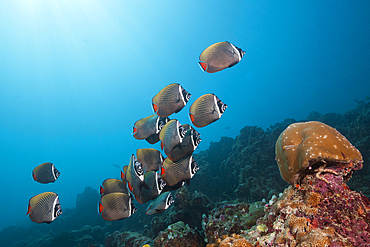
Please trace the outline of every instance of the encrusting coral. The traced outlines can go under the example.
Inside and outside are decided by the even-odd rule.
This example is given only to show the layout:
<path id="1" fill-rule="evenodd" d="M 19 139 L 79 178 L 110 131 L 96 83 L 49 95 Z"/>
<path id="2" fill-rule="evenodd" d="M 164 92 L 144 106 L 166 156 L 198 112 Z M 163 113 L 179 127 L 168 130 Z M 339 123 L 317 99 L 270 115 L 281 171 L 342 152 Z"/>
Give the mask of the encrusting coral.
<path id="1" fill-rule="evenodd" d="M 292 184 L 297 183 L 299 179 L 309 172 L 315 172 L 319 178 L 320 174 L 330 172 L 335 174 L 339 172 L 328 168 L 335 165 L 345 169 L 339 169 L 345 179 L 345 182 L 349 180 L 354 170 L 358 170 L 362 168 L 362 157 L 360 152 L 341 134 L 335 129 L 323 123 L 316 121 L 309 122 L 290 124 L 280 135 L 276 143 L 276 160 L 278 164 L 282 178 L 287 182 Z"/>

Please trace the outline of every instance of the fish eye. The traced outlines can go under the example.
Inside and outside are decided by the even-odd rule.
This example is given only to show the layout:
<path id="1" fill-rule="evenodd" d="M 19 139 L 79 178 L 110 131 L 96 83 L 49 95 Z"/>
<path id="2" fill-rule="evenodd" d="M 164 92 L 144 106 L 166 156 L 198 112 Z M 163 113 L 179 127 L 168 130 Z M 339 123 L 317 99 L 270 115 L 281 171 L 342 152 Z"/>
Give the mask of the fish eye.
<path id="1" fill-rule="evenodd" d="M 174 201 L 172 194 L 169 194 L 169 196 L 166 203 L 169 207 Z"/>
<path id="2" fill-rule="evenodd" d="M 193 160 L 191 164 L 191 169 L 193 174 L 194 174 L 199 170 L 199 166 L 197 166 L 196 162 Z"/>
<path id="3" fill-rule="evenodd" d="M 184 99 L 186 103 L 189 101 L 191 94 L 189 93 L 184 89 L 183 88 L 182 92 Z"/>
<path id="4" fill-rule="evenodd" d="M 158 131 L 160 131 L 168 121 L 169 120 L 166 116 L 166 118 L 159 117 L 158 124 L 158 128 L 157 126 Z"/>
<path id="5" fill-rule="evenodd" d="M 55 167 L 54 172 L 54 174 L 56 178 L 58 178 L 60 174 L 60 173 Z"/>
<path id="6" fill-rule="evenodd" d="M 134 214 L 138 209 L 134 206 L 132 206 L 131 214 Z"/>
<path id="7" fill-rule="evenodd" d="M 134 165 L 136 173 L 140 176 L 143 174 L 143 167 L 141 163 L 137 161 L 136 160 Z"/>
<path id="8" fill-rule="evenodd" d="M 158 130 L 161 130 L 163 128 L 164 124 L 163 120 L 160 118 L 158 122 Z"/>
<path id="9" fill-rule="evenodd" d="M 199 132 L 198 132 L 194 130 L 193 133 L 192 138 L 193 136 L 193 141 L 196 146 L 199 145 L 199 144 L 201 141 L 200 135 Z"/>
<path id="10" fill-rule="evenodd" d="M 162 178 L 160 178 L 160 190 L 164 190 L 163 189 L 166 185 L 166 184 Z"/>
<path id="11" fill-rule="evenodd" d="M 237 48 L 237 49 L 239 52 L 241 59 L 245 54 L 246 52 L 241 49 L 242 48 Z"/>
<path id="12" fill-rule="evenodd" d="M 179 133 L 181 138 L 184 138 L 187 131 L 183 126 L 180 126 L 179 129 Z"/>
<path id="13" fill-rule="evenodd" d="M 56 204 L 55 206 L 55 210 L 54 217 L 58 217 L 61 213 L 62 215 L 62 210 L 60 204 Z"/>
<path id="14" fill-rule="evenodd" d="M 219 109 L 221 114 L 224 113 L 225 109 L 226 111 L 227 106 L 228 105 L 224 104 L 220 99 L 217 103 Z"/>

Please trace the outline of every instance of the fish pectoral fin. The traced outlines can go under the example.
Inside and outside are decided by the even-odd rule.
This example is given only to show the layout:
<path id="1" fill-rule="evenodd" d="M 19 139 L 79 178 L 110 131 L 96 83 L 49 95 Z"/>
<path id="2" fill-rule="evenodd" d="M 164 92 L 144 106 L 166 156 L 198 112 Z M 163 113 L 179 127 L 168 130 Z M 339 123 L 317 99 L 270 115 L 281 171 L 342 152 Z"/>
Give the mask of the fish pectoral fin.
<path id="1" fill-rule="evenodd" d="M 47 215 L 53 214 L 52 213 L 52 208 L 51 206 L 47 213 Z"/>
<path id="2" fill-rule="evenodd" d="M 239 61 L 238 61 L 236 62 L 235 62 L 229 65 L 228 68 L 230 68 L 237 64 Z"/>
<path id="3" fill-rule="evenodd" d="M 144 181 L 143 183 L 143 187 L 148 190 L 150 190 L 150 188 Z"/>
<path id="4" fill-rule="evenodd" d="M 190 179 L 186 180 L 187 187 L 188 186 L 190 186 Z"/>

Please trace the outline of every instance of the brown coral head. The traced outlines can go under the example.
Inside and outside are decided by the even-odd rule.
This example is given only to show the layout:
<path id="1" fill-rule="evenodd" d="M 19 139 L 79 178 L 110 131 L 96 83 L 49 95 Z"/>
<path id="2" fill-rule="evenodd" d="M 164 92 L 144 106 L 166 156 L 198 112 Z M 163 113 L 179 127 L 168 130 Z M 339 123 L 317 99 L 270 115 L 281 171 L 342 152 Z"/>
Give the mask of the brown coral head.
<path id="1" fill-rule="evenodd" d="M 363 160 L 360 152 L 340 133 L 335 129 L 323 123 L 314 121 L 309 122 L 295 123 L 288 126 L 279 136 L 276 143 L 276 158 L 282 178 L 287 182 L 293 184 L 297 183 L 299 179 L 310 173 L 321 172 L 328 172 L 331 168 L 334 174 L 343 176 L 344 181 L 348 181 L 351 176 L 353 171 L 361 169 Z"/>

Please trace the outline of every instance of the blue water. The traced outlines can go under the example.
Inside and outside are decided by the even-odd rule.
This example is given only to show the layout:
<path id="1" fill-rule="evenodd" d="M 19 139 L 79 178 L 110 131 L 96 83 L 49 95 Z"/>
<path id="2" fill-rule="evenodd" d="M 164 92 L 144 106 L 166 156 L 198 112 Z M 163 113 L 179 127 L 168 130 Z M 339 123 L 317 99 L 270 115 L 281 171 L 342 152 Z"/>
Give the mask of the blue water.
<path id="1" fill-rule="evenodd" d="M 0 229 L 13 224 L 24 225 L 33 224 L 26 215 L 29 198 L 44 191 L 54 191 L 59 194 L 62 208 L 74 207 L 77 194 L 82 192 L 87 185 L 97 189 L 106 177 L 118 178 L 120 170 L 113 165 L 125 166 L 137 148 L 152 147 L 144 141 L 135 140 L 131 134 L 133 123 L 137 120 L 152 114 L 151 98 L 166 85 L 176 81 L 192 94 L 189 104 L 179 113 L 170 117 L 189 124 L 188 106 L 204 93 L 214 93 L 229 106 L 220 120 L 204 128 L 198 129 L 203 140 L 198 149 L 205 150 L 211 141 L 219 141 L 221 136 L 235 137 L 243 126 L 255 125 L 265 128 L 286 118 L 304 119 L 311 111 L 343 113 L 354 108 L 358 101 L 370 95 L 370 1 L 213 1 L 163 1 L 31 0 L 2 0 L 0 4 L 0 129 L 1 180 Z M 234 67 L 212 74 L 204 73 L 197 64 L 199 55 L 208 45 L 226 40 L 246 51 L 244 58 Z M 32 180 L 31 173 L 35 166 L 48 161 L 53 162 L 62 174 L 54 184 L 40 184 Z M 158 143 L 153 148 L 160 148 Z"/>

